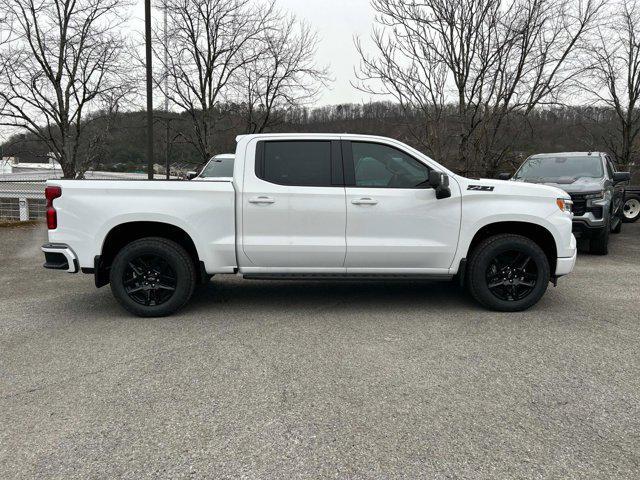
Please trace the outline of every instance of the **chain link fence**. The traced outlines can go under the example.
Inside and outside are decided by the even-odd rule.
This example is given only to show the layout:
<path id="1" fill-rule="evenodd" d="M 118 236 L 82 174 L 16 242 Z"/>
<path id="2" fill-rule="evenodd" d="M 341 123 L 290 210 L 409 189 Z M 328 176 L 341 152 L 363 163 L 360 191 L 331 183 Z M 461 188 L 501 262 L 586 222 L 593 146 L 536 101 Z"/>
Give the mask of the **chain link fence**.
<path id="1" fill-rule="evenodd" d="M 6 181 L 2 180 L 0 175 L 0 221 L 26 221 L 44 218 L 46 201 L 44 195 L 45 184 L 43 180 L 35 182 L 24 182 Z"/>
<path id="2" fill-rule="evenodd" d="M 44 219 L 46 212 L 46 202 L 44 194 L 47 180 L 60 179 L 63 174 L 59 171 L 16 171 L 9 173 L 0 173 L 0 222 L 22 222 L 26 221 Z M 85 179 L 77 181 L 105 180 L 147 180 L 149 176 L 145 173 L 125 172 L 89 171 L 84 174 Z M 186 175 L 171 173 L 169 180 L 180 180 L 186 178 Z M 163 173 L 155 173 L 154 178 L 158 180 L 164 180 L 168 177 Z"/>

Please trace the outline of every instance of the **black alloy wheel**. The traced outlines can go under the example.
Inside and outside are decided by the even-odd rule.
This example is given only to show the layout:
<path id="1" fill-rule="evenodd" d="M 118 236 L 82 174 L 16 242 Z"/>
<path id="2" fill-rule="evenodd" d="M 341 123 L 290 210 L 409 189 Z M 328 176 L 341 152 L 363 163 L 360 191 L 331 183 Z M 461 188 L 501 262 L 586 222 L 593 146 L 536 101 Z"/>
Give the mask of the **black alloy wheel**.
<path id="1" fill-rule="evenodd" d="M 551 276 L 549 260 L 546 254 L 539 245 L 530 238 L 517 234 L 503 233 L 486 238 L 472 249 L 467 266 L 465 280 L 471 295 L 484 306 L 493 310 L 514 312 L 524 310 L 537 303 L 546 291 Z"/>
<path id="2" fill-rule="evenodd" d="M 514 250 L 503 252 L 500 253 L 490 261 L 486 274 L 487 285 L 491 293 L 502 301 L 518 301 L 527 297 L 535 288 L 538 277 L 538 269 L 536 263 L 529 254 Z"/>
<path id="3" fill-rule="evenodd" d="M 168 301 L 173 295 L 176 289 L 177 281 L 176 273 L 171 267 L 165 258 L 158 255 L 150 254 L 146 254 L 130 259 L 124 271 L 122 280 L 126 293 L 132 300 L 141 305 L 148 306 L 154 306 L 161 305 Z"/>
<path id="4" fill-rule="evenodd" d="M 197 261 L 180 245 L 169 239 L 158 237 L 147 237 L 133 241 L 126 245 L 116 254 L 109 272 L 111 289 L 115 297 L 124 308 L 133 314 L 144 317 L 158 317 L 172 314 L 184 306 L 193 293 L 196 283 L 196 273 L 195 266 Z"/>

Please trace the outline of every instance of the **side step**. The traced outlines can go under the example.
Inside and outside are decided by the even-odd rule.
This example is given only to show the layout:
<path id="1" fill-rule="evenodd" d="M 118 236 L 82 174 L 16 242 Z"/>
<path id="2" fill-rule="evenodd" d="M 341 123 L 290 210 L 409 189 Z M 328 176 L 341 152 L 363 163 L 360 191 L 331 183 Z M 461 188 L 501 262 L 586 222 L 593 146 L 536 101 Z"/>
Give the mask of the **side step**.
<path id="1" fill-rule="evenodd" d="M 399 281 L 422 280 L 450 280 L 454 277 L 453 275 L 421 274 L 315 274 L 285 273 L 281 274 L 271 273 L 252 273 L 243 275 L 243 279 L 254 280 L 303 280 L 326 281 Z"/>

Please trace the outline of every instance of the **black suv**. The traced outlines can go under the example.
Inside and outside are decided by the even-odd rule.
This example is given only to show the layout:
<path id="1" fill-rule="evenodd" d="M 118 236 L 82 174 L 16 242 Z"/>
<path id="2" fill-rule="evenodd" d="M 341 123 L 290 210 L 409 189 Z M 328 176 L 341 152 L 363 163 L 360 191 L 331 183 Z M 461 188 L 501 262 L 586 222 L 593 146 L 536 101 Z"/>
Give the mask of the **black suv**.
<path id="1" fill-rule="evenodd" d="M 590 249 L 592 253 L 604 255 L 608 253 L 609 232 L 619 233 L 622 226 L 622 209 L 624 202 L 624 183 L 630 179 L 630 172 L 618 172 L 613 162 L 608 154 L 599 152 L 573 152 L 534 155 L 526 159 L 514 175 L 512 180 L 550 185 L 564 190 L 571 196 L 573 203 L 573 231 L 576 238 L 585 238 L 589 240 Z M 508 179 L 510 174 L 501 174 L 500 179 Z"/>

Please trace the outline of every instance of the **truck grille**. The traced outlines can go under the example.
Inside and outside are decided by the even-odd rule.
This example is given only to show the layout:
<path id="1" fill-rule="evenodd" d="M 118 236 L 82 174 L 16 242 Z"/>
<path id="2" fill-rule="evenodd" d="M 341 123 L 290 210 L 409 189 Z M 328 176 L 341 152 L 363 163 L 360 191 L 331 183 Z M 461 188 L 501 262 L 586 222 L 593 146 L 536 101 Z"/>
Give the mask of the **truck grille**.
<path id="1" fill-rule="evenodd" d="M 586 200 L 584 194 L 577 194 L 571 193 L 570 196 L 573 202 L 573 206 L 572 211 L 575 216 L 583 216 L 586 212 Z"/>

